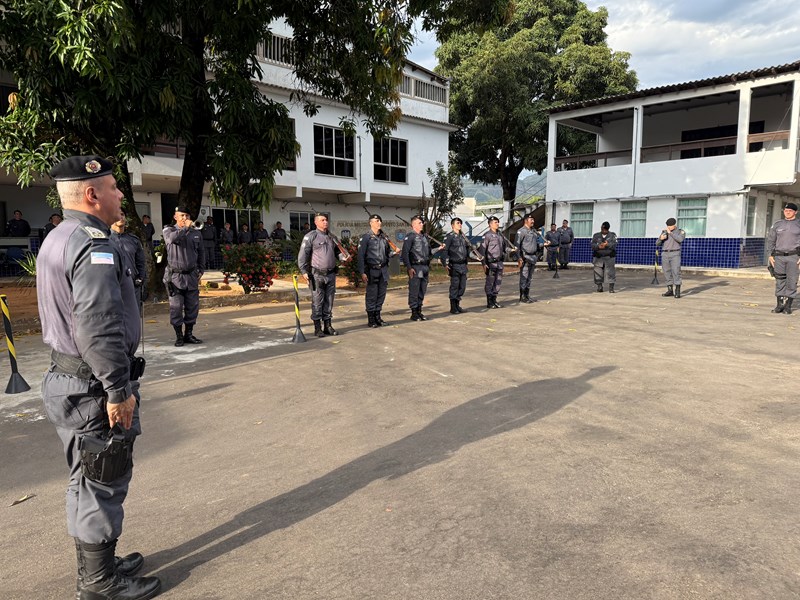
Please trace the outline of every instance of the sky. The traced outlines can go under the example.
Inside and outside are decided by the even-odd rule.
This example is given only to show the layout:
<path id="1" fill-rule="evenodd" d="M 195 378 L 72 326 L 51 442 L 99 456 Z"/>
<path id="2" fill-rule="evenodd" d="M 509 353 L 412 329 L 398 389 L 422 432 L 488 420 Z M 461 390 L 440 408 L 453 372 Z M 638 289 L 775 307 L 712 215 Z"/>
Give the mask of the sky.
<path id="1" fill-rule="evenodd" d="M 631 53 L 630 65 L 637 73 L 642 89 L 724 75 L 800 61 L 800 2 L 796 0 L 583 0 L 592 11 L 604 5 L 609 13 L 607 31 L 609 46 L 614 49 Z M 410 60 L 430 69 L 436 66 L 435 51 L 437 44 L 433 36 L 419 31 L 418 39 L 409 56 Z"/>

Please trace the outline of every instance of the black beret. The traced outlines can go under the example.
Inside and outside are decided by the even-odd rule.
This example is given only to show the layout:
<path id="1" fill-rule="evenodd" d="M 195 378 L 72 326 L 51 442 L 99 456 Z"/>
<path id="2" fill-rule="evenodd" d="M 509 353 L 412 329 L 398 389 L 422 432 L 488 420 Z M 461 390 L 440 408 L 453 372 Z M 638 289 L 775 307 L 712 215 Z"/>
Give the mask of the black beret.
<path id="1" fill-rule="evenodd" d="M 377 220 L 382 222 L 382 218 L 377 214 L 370 214 L 369 216 L 369 220 Z"/>
<path id="2" fill-rule="evenodd" d="M 175 208 L 175 212 L 183 213 L 188 215 L 191 216 L 191 212 L 190 211 L 187 207 L 183 206 L 180 206 Z"/>
<path id="3" fill-rule="evenodd" d="M 783 208 L 797 211 L 798 209 L 797 204 L 793 203 L 787 203 L 785 207 Z"/>
<path id="4" fill-rule="evenodd" d="M 668 226 L 671 226 L 676 225 L 677 222 L 675 218 L 668 218 L 666 222 L 667 227 Z"/>
<path id="5" fill-rule="evenodd" d="M 489 223 L 494 222 L 499 222 L 499 219 L 495 216 L 491 216 L 487 218 Z"/>
<path id="6" fill-rule="evenodd" d="M 87 155 L 85 156 L 73 156 L 65 159 L 56 164 L 50 171 L 51 177 L 56 181 L 76 181 L 90 179 L 112 174 L 113 170 L 113 163 L 97 155 Z"/>
<path id="7" fill-rule="evenodd" d="M 422 222 L 426 221 L 424 216 L 420 214 L 415 214 L 411 219 L 411 221 L 418 220 Z"/>

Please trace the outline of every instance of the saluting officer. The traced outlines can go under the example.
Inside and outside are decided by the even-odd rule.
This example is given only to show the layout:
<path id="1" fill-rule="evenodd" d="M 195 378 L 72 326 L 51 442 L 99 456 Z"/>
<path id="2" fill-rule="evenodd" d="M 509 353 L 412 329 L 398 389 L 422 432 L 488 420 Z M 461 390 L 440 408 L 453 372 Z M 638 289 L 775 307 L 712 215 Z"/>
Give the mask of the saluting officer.
<path id="1" fill-rule="evenodd" d="M 424 321 L 428 319 L 421 313 L 429 277 L 429 268 L 431 257 L 431 238 L 423 231 L 423 216 L 415 215 L 410 222 L 413 231 L 406 235 L 402 249 L 402 261 L 407 271 L 409 279 L 408 302 L 411 312 L 411 321 Z"/>
<path id="2" fill-rule="evenodd" d="M 329 232 L 328 216 L 316 213 L 314 221 L 316 229 L 307 233 L 303 238 L 298 255 L 298 266 L 302 275 L 312 290 L 312 319 L 315 329 L 314 333 L 318 338 L 327 335 L 335 336 L 339 333 L 332 326 L 332 313 L 336 287 L 337 259 L 336 255 L 337 249 L 336 242 Z"/>
<path id="3" fill-rule="evenodd" d="M 777 305 L 771 312 L 791 314 L 793 301 L 797 296 L 798 275 L 800 271 L 800 220 L 796 218 L 798 206 L 794 203 L 787 203 L 783 210 L 784 218 L 776 222 L 770 230 L 767 237 L 767 249 L 770 264 L 774 270 L 775 280 L 775 292 L 777 299 Z"/>
<path id="4" fill-rule="evenodd" d="M 486 273 L 485 282 L 485 292 L 487 299 L 487 308 L 494 309 L 503 307 L 497 303 L 497 301 L 502 281 L 504 266 L 503 262 L 505 254 L 508 248 L 508 244 L 504 236 L 498 232 L 499 226 L 499 218 L 492 216 L 488 218 L 489 230 L 485 235 L 479 247 L 479 251 L 483 257 L 486 263 L 484 267 Z"/>
<path id="5" fill-rule="evenodd" d="M 143 372 L 143 360 L 133 358 L 141 336 L 138 306 L 131 272 L 115 243 L 110 238 L 109 225 L 121 219 L 121 194 L 112 173 L 112 163 L 98 156 L 75 156 L 59 162 L 52 170 L 66 220 L 48 235 L 37 257 L 38 302 L 44 342 L 52 348 L 50 370 L 44 375 L 42 391 L 45 410 L 63 443 L 70 477 L 66 495 L 67 530 L 76 543 L 78 571 L 77 588 L 80 599 L 135 599 L 152 598 L 160 592 L 160 581 L 153 577 L 134 577 L 145 561 L 139 552 L 117 559 L 114 551 L 122 531 L 123 507 L 132 475 L 132 446 L 141 431 L 139 416 L 139 377 Z"/>
<path id="6" fill-rule="evenodd" d="M 667 297 L 681 298 L 681 277 L 681 248 L 686 235 L 684 230 L 677 228 L 677 222 L 675 218 L 669 218 L 666 222 L 666 229 L 663 230 L 656 242 L 656 246 L 662 246 L 661 257 L 662 269 L 665 275 L 667 286 L 667 291 L 661 295 Z"/>
<path id="7" fill-rule="evenodd" d="M 199 231 L 194 228 L 188 208 L 178 207 L 174 214 L 175 225 L 168 225 L 163 230 L 163 236 L 167 251 L 168 262 L 163 280 L 168 289 L 170 312 L 170 321 L 176 333 L 175 346 L 179 347 L 185 344 L 199 344 L 204 343 L 192 334 L 199 314 L 199 281 L 204 273 L 205 257 L 203 240 Z"/>
<path id="8" fill-rule="evenodd" d="M 615 233 L 610 231 L 610 226 L 609 222 L 603 222 L 601 226 L 601 231 L 594 234 L 592 238 L 591 245 L 593 253 L 594 281 L 597 286 L 597 292 L 603 292 L 604 281 L 609 283 L 609 293 L 615 293 L 615 263 L 617 239 Z"/>
<path id="9" fill-rule="evenodd" d="M 529 296 L 532 279 L 538 257 L 539 250 L 550 244 L 542 239 L 538 231 L 534 229 L 534 216 L 530 213 L 525 215 L 523 221 L 523 225 L 518 231 L 516 235 L 515 244 L 518 249 L 518 266 L 520 270 L 520 277 L 519 282 L 521 303 L 532 303 L 537 301 Z"/>
<path id="10" fill-rule="evenodd" d="M 547 251 L 547 258 L 548 270 L 553 271 L 557 268 L 556 262 L 560 246 L 561 234 L 559 230 L 557 230 L 555 223 L 551 223 L 550 230 L 546 232 L 544 238 L 549 244 Z"/>
<path id="11" fill-rule="evenodd" d="M 441 261 L 450 277 L 449 297 L 450 301 L 450 314 L 458 314 L 466 311 L 459 305 L 465 292 L 468 273 L 468 259 L 470 248 L 468 241 L 462 231 L 463 222 L 460 218 L 456 217 L 451 219 L 451 230 L 444 238 L 444 251 L 441 257 Z"/>
<path id="12" fill-rule="evenodd" d="M 359 272 L 366 286 L 365 301 L 365 306 L 368 317 L 368 326 L 372 328 L 379 327 L 384 324 L 380 314 L 384 303 L 389 280 L 388 259 L 395 254 L 391 250 L 388 238 L 381 228 L 382 220 L 379 214 L 370 214 L 369 219 L 370 232 L 364 234 L 359 241 L 357 261 Z"/>

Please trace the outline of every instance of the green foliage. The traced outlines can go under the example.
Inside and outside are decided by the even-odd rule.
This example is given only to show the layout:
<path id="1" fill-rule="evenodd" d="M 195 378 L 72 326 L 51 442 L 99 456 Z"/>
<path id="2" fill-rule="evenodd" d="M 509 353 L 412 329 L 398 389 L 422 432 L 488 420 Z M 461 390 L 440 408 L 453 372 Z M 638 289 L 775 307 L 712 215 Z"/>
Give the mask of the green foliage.
<path id="1" fill-rule="evenodd" d="M 518 0 L 513 16 L 506 23 L 481 33 L 471 31 L 455 34 L 437 50 L 438 71 L 451 78 L 451 121 L 461 128 L 451 136 L 451 147 L 455 152 L 453 163 L 476 183 L 502 184 L 504 201 L 515 200 L 518 175 L 525 169 L 540 172 L 546 167 L 549 110 L 561 104 L 633 91 L 637 84 L 636 74 L 628 68 L 629 53 L 611 51 L 606 42 L 607 11 L 604 7 L 591 12 L 581 0 Z"/>
<path id="2" fill-rule="evenodd" d="M 277 273 L 277 266 L 279 259 L 274 250 L 260 244 L 241 244 L 239 245 L 226 245 L 222 250 L 224 261 L 223 272 L 227 281 L 230 276 L 235 275 L 239 284 L 243 287 L 246 294 L 252 291 L 259 291 L 268 289 Z"/>
<path id="3" fill-rule="evenodd" d="M 26 251 L 23 258 L 16 261 L 24 273 L 17 280 L 17 284 L 21 286 L 35 286 L 36 281 L 37 263 L 36 255 L 28 251 Z"/>
<path id="4" fill-rule="evenodd" d="M 277 264 L 277 274 L 282 277 L 294 275 L 295 274 L 299 274 L 299 268 L 296 261 L 288 260 L 280 260 Z M 283 255 L 280 252 L 279 255 Z"/>
<path id="5" fill-rule="evenodd" d="M 347 251 L 350 256 L 347 260 L 341 263 L 339 267 L 340 273 L 347 278 L 348 282 L 356 288 L 360 287 L 363 283 L 361 276 L 358 270 L 357 254 L 358 250 L 358 238 L 343 238 L 341 241 L 343 246 Z"/>

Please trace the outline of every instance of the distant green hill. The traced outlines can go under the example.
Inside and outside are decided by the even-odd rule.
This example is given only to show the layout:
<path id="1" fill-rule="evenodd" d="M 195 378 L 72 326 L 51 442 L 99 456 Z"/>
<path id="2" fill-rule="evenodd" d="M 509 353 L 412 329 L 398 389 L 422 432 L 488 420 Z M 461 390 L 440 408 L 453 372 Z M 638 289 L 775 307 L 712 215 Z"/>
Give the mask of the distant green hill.
<path id="1" fill-rule="evenodd" d="M 502 188 L 498 185 L 482 185 L 473 183 L 467 178 L 462 178 L 462 186 L 465 197 L 476 197 L 476 204 L 485 204 L 496 203 L 502 200 Z M 546 183 L 546 171 L 539 174 L 532 174 L 519 180 L 517 186 L 517 202 L 526 202 L 544 195 Z"/>

